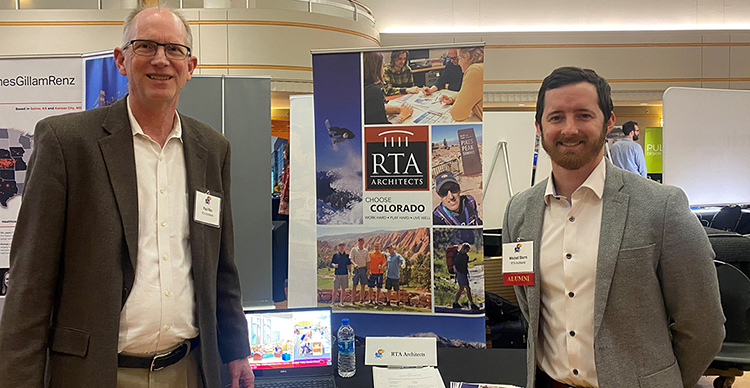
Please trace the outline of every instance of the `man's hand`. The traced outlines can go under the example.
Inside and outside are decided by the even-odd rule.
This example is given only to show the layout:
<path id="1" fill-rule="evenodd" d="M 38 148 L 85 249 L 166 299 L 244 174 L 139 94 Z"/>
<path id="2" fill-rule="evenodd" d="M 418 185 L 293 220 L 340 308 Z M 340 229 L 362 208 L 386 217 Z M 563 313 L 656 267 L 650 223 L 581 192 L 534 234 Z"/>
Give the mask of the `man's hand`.
<path id="1" fill-rule="evenodd" d="M 437 91 L 437 87 L 435 87 L 434 85 L 430 87 L 425 87 L 421 90 L 424 95 L 427 96 Z"/>
<path id="2" fill-rule="evenodd" d="M 231 384 L 227 385 L 226 388 L 254 388 L 254 375 L 247 359 L 247 357 L 228 362 L 228 368 L 231 378 Z"/>
<path id="3" fill-rule="evenodd" d="M 411 86 L 413 87 L 406 88 L 406 93 L 409 94 L 416 94 L 420 92 L 422 90 L 417 86 Z"/>

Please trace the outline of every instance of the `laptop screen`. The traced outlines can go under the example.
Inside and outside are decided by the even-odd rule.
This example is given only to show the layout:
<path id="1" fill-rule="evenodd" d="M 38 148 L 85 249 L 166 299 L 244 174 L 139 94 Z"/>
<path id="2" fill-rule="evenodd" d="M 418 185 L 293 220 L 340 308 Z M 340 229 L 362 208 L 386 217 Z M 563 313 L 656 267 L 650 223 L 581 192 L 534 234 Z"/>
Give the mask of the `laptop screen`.
<path id="1" fill-rule="evenodd" d="M 312 308 L 310 309 L 271 310 L 246 312 L 250 338 L 251 354 L 249 361 L 252 369 L 284 369 L 328 366 L 332 366 L 331 308 Z"/>

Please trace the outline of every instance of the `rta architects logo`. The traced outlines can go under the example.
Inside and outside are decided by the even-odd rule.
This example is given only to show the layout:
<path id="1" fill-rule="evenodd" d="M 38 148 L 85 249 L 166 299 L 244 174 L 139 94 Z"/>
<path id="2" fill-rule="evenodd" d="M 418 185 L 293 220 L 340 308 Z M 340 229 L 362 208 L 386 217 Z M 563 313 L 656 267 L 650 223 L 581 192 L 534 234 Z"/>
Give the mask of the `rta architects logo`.
<path id="1" fill-rule="evenodd" d="M 514 247 L 514 252 L 517 253 L 519 253 L 521 249 L 522 245 L 523 244 L 517 244 L 515 248 Z"/>
<path id="2" fill-rule="evenodd" d="M 373 191 L 429 191 L 428 143 L 429 133 L 427 126 L 411 126 L 405 127 L 390 126 L 386 127 L 365 127 L 366 156 L 366 189 Z"/>
<path id="3" fill-rule="evenodd" d="M 211 199 L 212 199 L 211 196 L 207 196 L 205 200 L 205 203 L 209 205 L 210 205 Z"/>
<path id="4" fill-rule="evenodd" d="M 378 358 L 382 358 L 385 352 L 385 350 L 383 349 L 378 349 L 375 354 L 375 357 Z"/>

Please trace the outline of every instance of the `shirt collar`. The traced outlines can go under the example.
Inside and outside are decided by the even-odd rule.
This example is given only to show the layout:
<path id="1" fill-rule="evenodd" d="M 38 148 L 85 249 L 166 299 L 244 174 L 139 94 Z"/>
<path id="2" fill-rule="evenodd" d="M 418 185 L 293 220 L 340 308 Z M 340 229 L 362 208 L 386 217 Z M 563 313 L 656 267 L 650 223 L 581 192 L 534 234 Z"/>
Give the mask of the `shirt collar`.
<path id="1" fill-rule="evenodd" d="M 129 103 L 129 95 L 127 98 L 127 110 L 132 132 L 134 137 L 138 135 L 147 136 L 143 131 L 141 127 L 133 115 L 131 107 Z M 167 140 L 168 141 L 173 138 L 177 138 L 181 141 L 182 130 L 181 126 L 181 122 L 179 114 L 175 110 L 175 115 L 174 126 Z"/>
<path id="2" fill-rule="evenodd" d="M 606 162 L 604 157 L 578 189 L 574 193 L 584 188 L 588 189 L 596 195 L 598 199 L 602 199 L 606 175 Z M 558 197 L 554 186 L 553 179 L 551 174 L 547 182 L 547 184 L 544 197 L 546 205 L 549 205 L 551 200 Z"/>

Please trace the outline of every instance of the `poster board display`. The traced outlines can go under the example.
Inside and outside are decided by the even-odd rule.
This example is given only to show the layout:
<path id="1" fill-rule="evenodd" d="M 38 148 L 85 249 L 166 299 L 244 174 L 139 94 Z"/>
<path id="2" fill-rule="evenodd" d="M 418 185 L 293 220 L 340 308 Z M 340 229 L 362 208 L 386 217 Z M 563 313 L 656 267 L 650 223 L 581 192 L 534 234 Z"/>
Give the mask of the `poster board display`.
<path id="1" fill-rule="evenodd" d="M 332 306 L 335 314 L 344 314 L 351 319 L 354 314 L 373 315 L 374 323 L 361 327 L 367 336 L 381 322 L 403 322 L 409 330 L 416 331 L 422 318 L 437 320 L 447 317 L 466 320 L 458 330 L 453 321 L 449 336 L 484 347 L 483 205 L 482 186 L 482 114 L 483 44 L 465 44 L 458 47 L 464 59 L 459 60 L 465 72 L 462 90 L 424 93 L 422 88 L 432 86 L 416 84 L 403 73 L 409 73 L 408 51 L 417 47 L 313 52 L 314 112 L 314 171 L 308 165 L 300 168 L 314 175 L 314 230 L 305 229 L 302 240 L 306 248 L 313 241 L 312 268 L 301 269 L 306 276 L 314 276 L 314 286 L 306 278 L 307 290 L 296 290 L 295 265 L 290 261 L 290 306 L 297 292 L 314 294 L 305 301 L 321 306 Z M 295 119 L 292 110 L 292 191 L 290 201 L 290 241 L 298 241 L 296 218 L 310 215 L 309 203 L 298 213 L 295 198 L 300 146 L 295 137 Z M 383 91 L 398 77 L 403 77 L 408 85 L 392 95 Z M 452 47 L 447 46 L 432 47 L 428 51 L 437 59 Z M 295 246 L 290 246 L 290 258 L 294 257 Z M 425 120 L 429 115 L 440 119 Z M 456 331 L 469 331 L 458 336 Z"/>
<path id="2" fill-rule="evenodd" d="M 34 129 L 37 122 L 45 117 L 82 110 L 82 78 L 81 59 L 79 55 L 49 57 L 26 57 L 0 58 L 0 286 L 0 295 L 4 295 L 7 286 L 10 248 L 14 234 L 16 221 L 21 204 L 27 167 L 34 147 Z"/>

